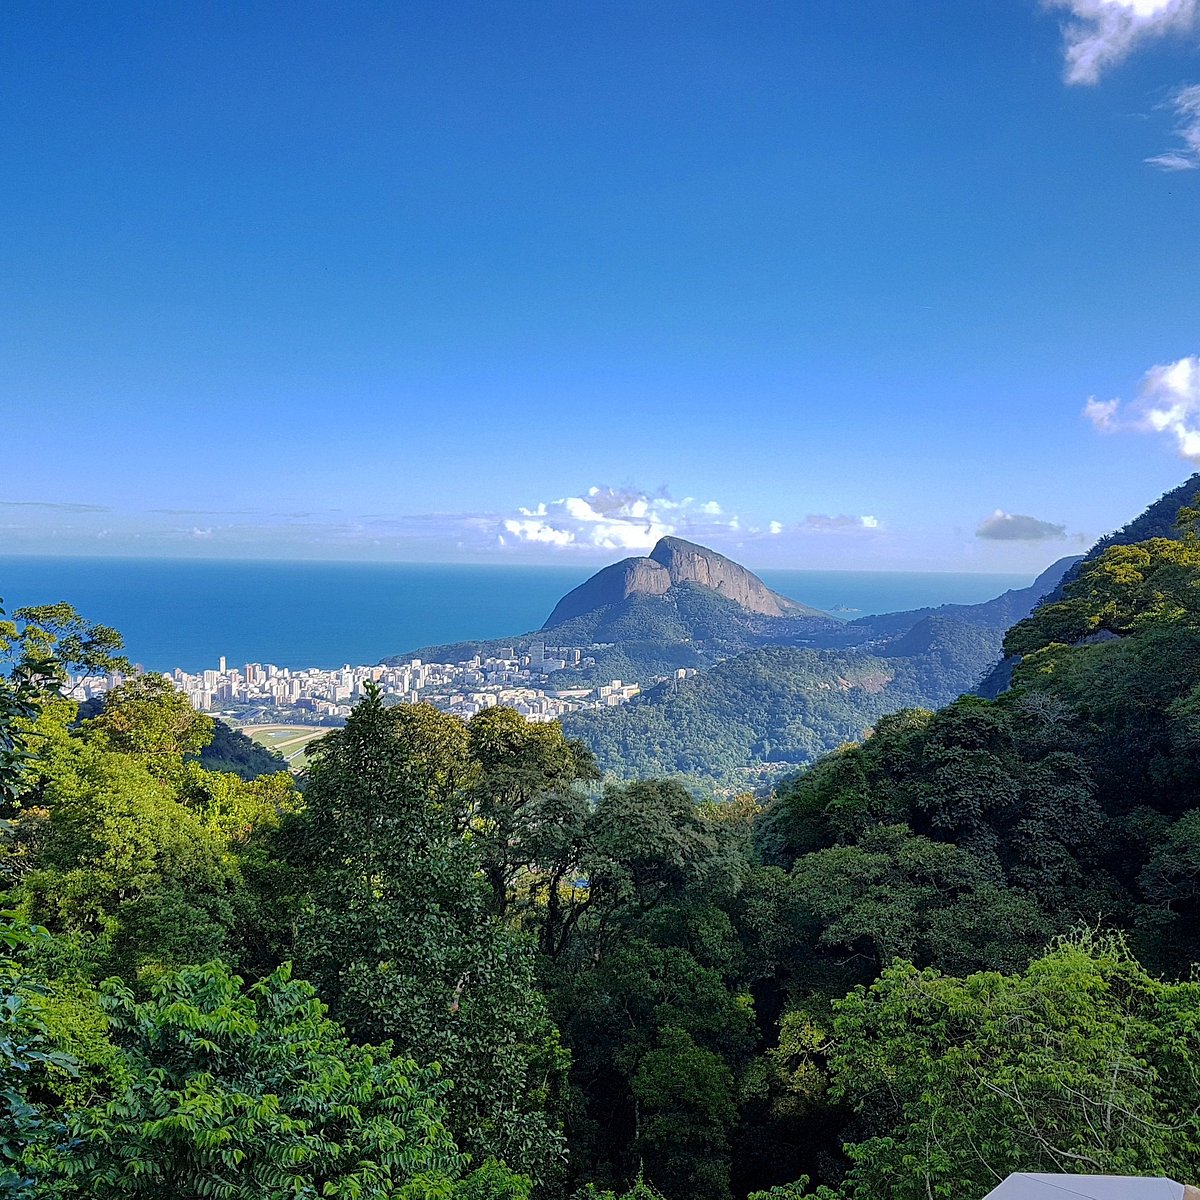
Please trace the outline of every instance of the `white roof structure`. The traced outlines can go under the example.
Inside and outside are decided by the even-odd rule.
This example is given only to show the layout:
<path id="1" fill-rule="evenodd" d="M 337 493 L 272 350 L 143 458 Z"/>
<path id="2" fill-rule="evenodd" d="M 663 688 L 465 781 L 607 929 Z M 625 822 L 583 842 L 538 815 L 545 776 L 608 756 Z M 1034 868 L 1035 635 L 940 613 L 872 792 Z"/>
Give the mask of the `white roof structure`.
<path id="1" fill-rule="evenodd" d="M 1148 1177 L 1021 1173 L 1014 1173 L 989 1193 L 983 1200 L 1200 1200 L 1200 1191 L 1164 1177 Z"/>

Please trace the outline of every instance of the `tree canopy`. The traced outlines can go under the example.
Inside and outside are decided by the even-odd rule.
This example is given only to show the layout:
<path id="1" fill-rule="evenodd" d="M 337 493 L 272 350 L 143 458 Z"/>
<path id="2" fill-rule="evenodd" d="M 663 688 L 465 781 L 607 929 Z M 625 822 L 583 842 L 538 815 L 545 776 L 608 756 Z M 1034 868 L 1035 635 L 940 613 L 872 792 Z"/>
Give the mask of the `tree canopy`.
<path id="1" fill-rule="evenodd" d="M 1013 685 L 993 700 L 961 695 L 937 709 L 874 710 L 864 736 L 821 755 L 767 796 L 700 802 L 679 778 L 601 779 L 590 750 L 562 729 L 492 708 L 466 722 L 425 705 L 387 705 L 373 692 L 315 746 L 303 793 L 286 771 L 249 779 L 206 769 L 201 753 L 214 728 L 161 676 L 131 677 L 84 717 L 65 690 L 66 662 L 111 661 L 120 644 L 56 605 L 5 625 L 9 668 L 0 693 L 0 1105 L 0 1194 L 31 1196 L 332 1196 L 424 1200 L 831 1200 L 979 1197 L 1010 1170 L 1137 1172 L 1200 1180 L 1200 1045 L 1200 545 L 1187 512 L 1177 536 L 1109 546 L 1009 635 Z M 781 763 L 817 735 L 791 701 L 825 679 L 800 651 L 755 651 L 726 665 L 762 712 Z M 733 713 L 663 703 L 622 728 L 648 764 L 699 738 L 718 755 L 752 735 Z M 906 656 L 950 652 L 932 616 L 892 657 L 846 653 L 839 679 L 862 717 L 879 663 L 903 684 Z"/>

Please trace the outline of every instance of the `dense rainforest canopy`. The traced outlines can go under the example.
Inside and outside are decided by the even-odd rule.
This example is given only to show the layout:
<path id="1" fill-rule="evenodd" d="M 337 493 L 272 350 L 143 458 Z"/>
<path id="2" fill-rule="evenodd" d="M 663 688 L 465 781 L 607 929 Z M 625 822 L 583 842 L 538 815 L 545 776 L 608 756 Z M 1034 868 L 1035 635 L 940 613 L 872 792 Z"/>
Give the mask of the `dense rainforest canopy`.
<path id="1" fill-rule="evenodd" d="M 621 1194 L 682 1200 L 980 1197 L 1010 1170 L 1133 1172 L 1200 1180 L 1200 992 L 1192 974 L 1200 953 L 1200 548 L 1194 511 L 1183 509 L 1175 534 L 1106 548 L 1059 595 L 1009 631 L 1013 685 L 993 701 L 965 695 L 940 709 L 895 712 L 778 788 L 773 799 L 701 803 L 671 778 L 602 782 L 590 752 L 560 729 L 493 708 L 465 723 L 426 706 L 386 706 L 373 694 L 316 747 L 303 795 L 283 771 L 248 780 L 197 761 L 213 730 L 161 676 L 133 677 L 84 719 L 64 688 L 65 668 L 114 666 L 121 640 L 60 605 L 19 612 L 0 632 L 9 667 L 0 689 L 0 1131 L 0 1194 L 39 1197 L 160 1197 L 311 1197 L 596 1200 Z M 762 651 L 756 684 L 768 698 L 776 659 Z"/>

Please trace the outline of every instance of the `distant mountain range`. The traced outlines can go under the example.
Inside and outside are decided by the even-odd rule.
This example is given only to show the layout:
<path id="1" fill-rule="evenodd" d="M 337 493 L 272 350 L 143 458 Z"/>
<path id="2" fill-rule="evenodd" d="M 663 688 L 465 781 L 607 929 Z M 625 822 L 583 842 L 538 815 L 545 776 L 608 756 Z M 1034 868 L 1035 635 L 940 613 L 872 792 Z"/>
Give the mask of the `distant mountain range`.
<path id="1" fill-rule="evenodd" d="M 594 749 L 603 770 L 615 776 L 684 775 L 702 787 L 724 789 L 756 785 L 793 770 L 841 742 L 859 738 L 881 715 L 906 706 L 936 707 L 971 689 L 1000 654 L 1004 632 L 1051 590 L 1078 559 L 1061 559 L 1027 588 L 1010 591 L 981 604 L 955 604 L 866 617 L 847 622 L 777 594 L 746 568 L 706 547 L 667 536 L 645 557 L 629 558 L 602 569 L 559 601 L 540 630 L 509 638 L 421 648 L 411 654 L 429 661 L 459 661 L 553 638 L 555 645 L 585 648 L 595 667 L 556 672 L 558 686 L 594 685 L 615 678 L 640 681 L 647 689 L 627 705 L 565 717 L 563 727 Z M 677 680 L 678 668 L 697 668 L 699 675 Z"/>
<path id="2" fill-rule="evenodd" d="M 950 604 L 892 613 L 866 616 L 846 623 L 822 640 L 823 645 L 862 645 L 889 641 L 913 631 L 916 626 L 934 619 L 954 621 L 981 628 L 1000 631 L 1000 640 L 1010 626 L 1027 616 L 1042 599 L 1056 591 L 1062 579 L 1083 561 L 1082 556 L 1069 556 L 1058 560 L 1043 572 L 1026 588 L 1009 590 L 990 600 L 974 604 Z M 996 654 L 1000 648 L 1000 641 L 996 642 Z"/>
<path id="3" fill-rule="evenodd" d="M 1004 632 L 1033 609 L 1080 559 L 1061 558 L 1032 584 L 975 605 L 954 604 L 861 618 L 853 622 L 811 622 L 803 646 L 783 645 L 747 649 L 688 679 L 666 681 L 619 708 L 568 715 L 563 728 L 592 747 L 603 769 L 617 776 L 683 775 L 702 788 L 740 789 L 761 787 L 846 741 L 858 740 L 879 717 L 904 707 L 939 707 L 972 688 L 1000 655 Z"/>

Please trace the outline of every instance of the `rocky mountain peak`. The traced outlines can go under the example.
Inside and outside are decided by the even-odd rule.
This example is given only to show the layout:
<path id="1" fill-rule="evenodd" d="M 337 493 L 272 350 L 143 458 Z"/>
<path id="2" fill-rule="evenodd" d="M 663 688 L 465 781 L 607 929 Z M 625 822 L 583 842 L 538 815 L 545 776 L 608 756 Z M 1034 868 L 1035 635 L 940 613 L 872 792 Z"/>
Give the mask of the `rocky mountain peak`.
<path id="1" fill-rule="evenodd" d="M 663 537 L 654 547 L 649 556 L 628 558 L 604 568 L 562 598 L 544 625 L 547 629 L 597 609 L 643 597 L 665 596 L 674 586 L 691 584 L 706 588 L 735 603 L 747 612 L 773 617 L 817 615 L 817 611 L 789 599 L 771 590 L 754 574 L 732 560 L 712 550 L 677 537 Z"/>

